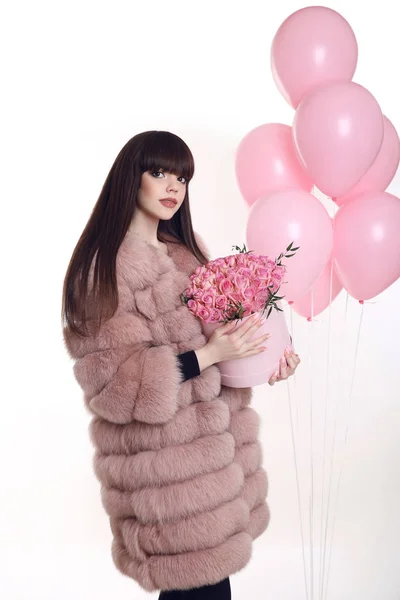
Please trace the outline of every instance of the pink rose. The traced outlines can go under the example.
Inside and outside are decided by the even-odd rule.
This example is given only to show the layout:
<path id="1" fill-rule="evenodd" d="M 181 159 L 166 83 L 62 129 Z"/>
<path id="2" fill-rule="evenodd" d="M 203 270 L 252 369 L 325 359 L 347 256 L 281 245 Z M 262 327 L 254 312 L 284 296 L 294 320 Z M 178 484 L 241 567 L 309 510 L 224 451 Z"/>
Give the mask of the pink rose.
<path id="1" fill-rule="evenodd" d="M 232 281 L 236 275 L 237 273 L 236 269 L 232 268 L 227 268 L 225 272 L 225 277 L 231 280 Z"/>
<path id="2" fill-rule="evenodd" d="M 227 307 L 227 299 L 225 295 L 217 295 L 215 298 L 215 308 L 222 310 Z"/>
<path id="3" fill-rule="evenodd" d="M 228 294 L 228 299 L 236 302 L 240 302 L 242 300 L 242 296 L 241 293 L 237 292 L 232 292 Z"/>
<path id="4" fill-rule="evenodd" d="M 253 297 L 254 298 L 255 293 L 255 289 L 254 286 L 250 285 L 244 290 L 244 292 L 243 293 L 245 298 L 249 299 L 250 301 Z"/>
<path id="5" fill-rule="evenodd" d="M 252 313 L 253 309 L 252 305 L 248 303 L 244 303 L 243 306 L 244 310 L 243 317 L 248 316 Z"/>
<path id="6" fill-rule="evenodd" d="M 207 308 L 213 307 L 214 303 L 214 299 L 213 295 L 209 292 L 204 292 L 202 296 L 202 301 Z"/>
<path id="7" fill-rule="evenodd" d="M 251 264 L 248 268 L 249 272 L 250 270 L 251 277 L 252 277 L 256 276 L 258 267 L 254 264 Z"/>
<path id="8" fill-rule="evenodd" d="M 265 302 L 260 299 L 255 299 L 254 304 L 254 309 L 256 312 L 260 312 L 265 306 Z"/>
<path id="9" fill-rule="evenodd" d="M 224 311 L 224 319 L 227 321 L 232 320 L 233 317 L 235 313 L 235 309 L 233 308 L 229 308 Z"/>
<path id="10" fill-rule="evenodd" d="M 271 283 L 275 286 L 280 286 L 282 282 L 282 277 L 279 275 L 277 275 L 273 274 L 271 279 Z"/>
<path id="11" fill-rule="evenodd" d="M 236 262 L 237 266 L 247 266 L 248 262 L 248 260 L 247 255 L 243 254 L 238 254 L 236 258 Z"/>
<path id="12" fill-rule="evenodd" d="M 223 316 L 222 311 L 216 308 L 212 308 L 211 310 L 210 308 L 210 317 L 208 322 L 213 323 L 217 323 L 223 319 Z"/>
<path id="13" fill-rule="evenodd" d="M 200 306 L 198 302 L 194 300 L 189 300 L 188 303 L 188 307 L 190 311 L 191 312 L 196 316 L 198 316 L 198 313 L 201 307 Z"/>
<path id="14" fill-rule="evenodd" d="M 206 291 L 211 290 L 213 288 L 213 284 L 210 280 L 206 280 L 203 285 L 203 290 Z"/>
<path id="15" fill-rule="evenodd" d="M 287 271 L 286 267 L 283 265 L 279 266 L 276 266 L 274 270 L 274 272 L 283 278 L 285 275 Z"/>
<path id="16" fill-rule="evenodd" d="M 256 294 L 255 295 L 255 299 L 257 302 L 259 301 L 264 303 L 265 304 L 269 298 L 270 296 L 268 289 L 264 289 L 260 290 L 257 290 Z"/>
<path id="17" fill-rule="evenodd" d="M 240 291 L 245 290 L 249 283 L 249 281 L 247 278 L 240 274 L 236 274 L 234 280 L 235 285 L 238 291 Z"/>
<path id="18" fill-rule="evenodd" d="M 252 270 L 248 267 L 243 267 L 241 270 L 241 274 L 246 277 L 250 279 L 253 275 L 254 274 Z"/>
<path id="19" fill-rule="evenodd" d="M 280 284 L 276 284 L 272 283 L 271 288 L 270 287 L 271 294 L 277 294 L 277 293 L 280 288 Z"/>
<path id="20" fill-rule="evenodd" d="M 219 268 L 225 265 L 225 262 L 224 258 L 219 258 L 212 261 L 212 264 L 213 268 Z"/>
<path id="21" fill-rule="evenodd" d="M 197 313 L 197 315 L 201 320 L 205 322 L 209 322 L 210 316 L 210 311 L 208 308 L 204 307 L 200 307 Z"/>
<path id="22" fill-rule="evenodd" d="M 193 298 L 198 301 L 202 299 L 203 294 L 203 290 L 201 289 L 196 289 L 193 294 Z"/>
<path id="23" fill-rule="evenodd" d="M 257 276 L 261 278 L 262 279 L 269 279 L 272 273 L 270 268 L 262 266 L 257 268 Z"/>
<path id="24" fill-rule="evenodd" d="M 196 276 L 192 281 L 192 287 L 196 286 L 198 287 L 202 282 L 202 280 L 198 277 Z"/>
<path id="25" fill-rule="evenodd" d="M 270 295 L 269 287 L 270 286 L 265 283 L 262 283 L 264 284 L 260 285 L 258 289 L 257 288 L 257 293 Z"/>
<path id="26" fill-rule="evenodd" d="M 232 282 L 228 279 L 224 278 L 220 283 L 219 281 L 219 288 L 222 294 L 227 294 L 233 291 L 233 287 Z"/>

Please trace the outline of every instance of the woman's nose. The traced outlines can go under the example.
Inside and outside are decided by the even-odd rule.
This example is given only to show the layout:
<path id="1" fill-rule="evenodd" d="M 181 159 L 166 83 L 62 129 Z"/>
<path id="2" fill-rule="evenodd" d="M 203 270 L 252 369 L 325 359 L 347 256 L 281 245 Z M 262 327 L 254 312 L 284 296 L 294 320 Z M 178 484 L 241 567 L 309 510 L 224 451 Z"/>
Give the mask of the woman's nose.
<path id="1" fill-rule="evenodd" d="M 170 177 L 169 178 L 167 184 L 167 189 L 169 190 L 173 190 L 177 191 L 177 179 L 172 176 Z"/>

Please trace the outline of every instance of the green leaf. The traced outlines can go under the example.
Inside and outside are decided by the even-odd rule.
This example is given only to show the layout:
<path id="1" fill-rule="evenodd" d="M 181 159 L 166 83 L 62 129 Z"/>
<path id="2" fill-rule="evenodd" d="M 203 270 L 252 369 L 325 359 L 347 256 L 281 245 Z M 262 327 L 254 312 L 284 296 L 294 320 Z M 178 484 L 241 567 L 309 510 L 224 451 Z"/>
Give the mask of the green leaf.
<path id="1" fill-rule="evenodd" d="M 288 254 L 284 257 L 286 258 L 289 258 L 295 256 L 295 253 L 291 253 L 293 254 Z"/>
<path id="2" fill-rule="evenodd" d="M 290 251 L 294 242 L 292 241 L 288 247 L 287 246 L 286 251 Z"/>

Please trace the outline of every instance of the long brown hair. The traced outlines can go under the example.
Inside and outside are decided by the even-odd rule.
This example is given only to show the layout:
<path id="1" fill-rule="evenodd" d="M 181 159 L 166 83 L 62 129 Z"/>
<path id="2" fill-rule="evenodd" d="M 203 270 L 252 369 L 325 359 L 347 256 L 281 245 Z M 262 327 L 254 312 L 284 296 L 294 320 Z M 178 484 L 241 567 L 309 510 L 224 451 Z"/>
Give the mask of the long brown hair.
<path id="1" fill-rule="evenodd" d="M 91 307 L 90 316 L 98 326 L 114 314 L 118 305 L 118 296 L 116 272 L 116 261 L 117 253 L 132 220 L 137 204 L 137 196 L 140 185 L 142 173 L 161 169 L 185 177 L 188 185 L 194 174 L 194 160 L 189 148 L 181 138 L 167 131 L 148 131 L 136 135 L 128 141 L 118 154 L 106 179 L 91 215 L 73 251 L 64 280 L 62 300 L 62 324 L 78 335 L 87 336 L 88 305 L 94 306 L 94 316 Z M 171 219 L 159 222 L 157 238 L 162 242 L 175 240 L 185 245 L 203 265 L 208 261 L 195 241 L 190 211 L 188 186 L 187 184 L 185 198 L 180 208 Z M 93 283 L 89 291 L 89 274 L 93 263 Z"/>

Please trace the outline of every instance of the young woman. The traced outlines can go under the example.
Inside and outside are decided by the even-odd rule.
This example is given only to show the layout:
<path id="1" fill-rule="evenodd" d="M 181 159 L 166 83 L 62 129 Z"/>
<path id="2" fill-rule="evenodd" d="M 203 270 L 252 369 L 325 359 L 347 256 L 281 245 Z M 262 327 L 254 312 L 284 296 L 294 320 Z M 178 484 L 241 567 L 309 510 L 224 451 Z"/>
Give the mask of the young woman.
<path id="1" fill-rule="evenodd" d="M 189 285 L 191 272 L 209 259 L 206 248 L 192 227 L 188 187 L 194 172 L 193 157 L 187 145 L 175 134 L 153 130 L 135 136 L 120 151 L 108 175 L 91 216 L 75 248 L 65 277 L 62 310 L 64 339 L 68 353 L 74 360 L 74 375 L 83 389 L 85 403 L 92 416 L 90 435 L 95 448 L 94 469 L 101 484 L 102 503 L 109 516 L 113 536 L 112 555 L 117 568 L 149 591 L 160 590 L 160 599 L 230 599 L 230 575 L 243 568 L 250 559 L 253 540 L 268 527 L 267 482 L 258 435 L 259 417 L 250 406 L 252 390 L 222 386 L 217 361 L 248 356 L 264 351 L 267 335 L 251 340 L 261 323 L 255 317 L 233 330 L 233 323 L 220 327 L 207 343 L 199 322 L 182 303 L 179 296 Z M 292 375 L 300 359 L 291 351 L 282 360 L 280 372 L 270 383 Z"/>

